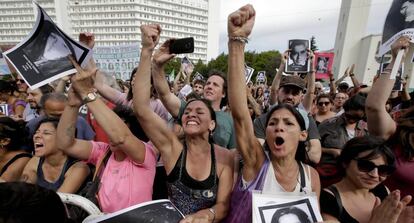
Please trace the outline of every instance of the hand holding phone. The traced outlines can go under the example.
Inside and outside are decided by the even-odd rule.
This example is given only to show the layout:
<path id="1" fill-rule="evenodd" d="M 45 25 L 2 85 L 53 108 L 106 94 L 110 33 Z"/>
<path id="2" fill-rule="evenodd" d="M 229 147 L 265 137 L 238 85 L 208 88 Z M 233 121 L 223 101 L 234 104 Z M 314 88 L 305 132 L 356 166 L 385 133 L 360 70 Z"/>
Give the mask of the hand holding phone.
<path id="1" fill-rule="evenodd" d="M 193 53 L 194 51 L 194 38 L 192 37 L 188 37 L 190 38 L 175 39 L 171 40 L 170 43 L 169 48 L 169 52 L 172 54 L 178 54 L 189 53 Z"/>

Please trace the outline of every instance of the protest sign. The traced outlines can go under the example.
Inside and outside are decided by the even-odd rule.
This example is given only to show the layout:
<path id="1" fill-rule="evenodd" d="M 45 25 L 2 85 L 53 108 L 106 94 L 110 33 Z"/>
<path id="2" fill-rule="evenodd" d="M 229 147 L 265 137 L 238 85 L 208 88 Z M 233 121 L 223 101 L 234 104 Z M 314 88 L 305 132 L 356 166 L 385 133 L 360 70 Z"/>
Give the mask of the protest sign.
<path id="1" fill-rule="evenodd" d="M 0 48 L 0 76 L 6 75 L 10 75 L 11 73 L 11 72 L 5 59 L 1 50 Z"/>
<path id="2" fill-rule="evenodd" d="M 315 55 L 315 63 L 314 65 L 316 69 L 315 71 L 316 79 L 329 79 L 329 71 L 332 70 L 333 61 L 334 55 L 334 53 L 320 53 L 316 52 Z"/>
<path id="3" fill-rule="evenodd" d="M 250 81 L 254 71 L 254 69 L 250 67 L 245 64 L 245 76 L 246 84 L 250 82 L 248 81 Z"/>
<path id="4" fill-rule="evenodd" d="M 183 77 L 186 78 L 186 75 L 191 75 L 192 71 L 193 73 L 194 67 L 194 66 L 188 57 L 183 57 L 181 61 L 181 71 L 183 71 L 184 72 Z"/>
<path id="5" fill-rule="evenodd" d="M 411 38 L 411 41 L 414 41 L 414 2 L 407 0 L 394 0 L 392 3 L 389 11 L 386 18 L 383 31 L 382 44 L 379 49 L 378 56 L 381 56 L 388 52 L 391 48 L 391 46 L 399 37 L 403 36 L 407 36 Z"/>
<path id="6" fill-rule="evenodd" d="M 76 70 L 67 56 L 72 55 L 77 62 L 83 66 L 87 64 L 91 55 L 92 51 L 86 47 L 72 39 L 61 30 L 56 25 L 43 9 L 39 5 L 35 3 L 37 10 L 37 18 L 34 26 L 29 35 L 21 42 L 11 49 L 4 53 L 6 57 L 19 73 L 30 88 L 34 89 L 49 83 L 64 76 L 75 73 Z"/>
<path id="7" fill-rule="evenodd" d="M 0 114 L 7 116 L 9 116 L 8 104 L 3 103 L 5 104 L 0 104 Z"/>
<path id="8" fill-rule="evenodd" d="M 297 222 L 323 222 L 322 217 L 320 213 L 318 201 L 315 193 L 307 193 L 289 194 L 285 193 L 265 194 L 256 191 L 253 192 L 252 205 L 253 205 L 252 210 L 253 223 L 266 223 L 279 222 L 286 223 L 291 221 L 286 221 L 282 220 L 282 217 L 287 214 L 296 215 L 299 221 Z"/>
<path id="9" fill-rule="evenodd" d="M 266 81 L 266 71 L 259 71 L 256 77 L 256 83 L 259 84 L 264 84 Z"/>
<path id="10" fill-rule="evenodd" d="M 192 87 L 190 85 L 186 84 L 187 85 L 183 86 L 179 93 L 179 97 L 185 100 L 188 95 L 192 92 Z"/>
<path id="11" fill-rule="evenodd" d="M 404 63 L 403 62 L 400 66 L 400 67 L 397 72 L 395 79 L 396 80 L 394 84 L 393 91 L 402 91 L 403 87 L 402 80 L 402 76 L 404 67 Z M 380 67 L 380 73 L 382 73 L 389 64 L 390 63 L 382 63 Z"/>
<path id="12" fill-rule="evenodd" d="M 197 71 L 193 79 L 194 80 L 204 80 L 204 76 L 198 72 Z"/>
<path id="13" fill-rule="evenodd" d="M 289 40 L 288 49 L 290 50 L 288 58 L 286 61 L 286 73 L 291 73 L 295 72 L 300 73 L 306 73 L 310 70 L 310 66 L 308 58 L 308 54 L 307 50 L 308 50 L 310 45 L 309 40 L 297 39 L 293 39 L 295 40 Z"/>
<path id="14" fill-rule="evenodd" d="M 111 46 L 98 46 L 94 47 L 93 52 L 94 57 L 97 67 L 102 70 L 108 73 L 114 74 L 116 79 L 121 79 L 125 81 L 130 79 L 131 73 L 134 68 L 138 66 L 139 62 L 140 55 L 140 51 L 138 43 L 136 44 L 125 45 Z"/>
<path id="15" fill-rule="evenodd" d="M 106 223 L 134 223 L 138 222 L 143 223 L 176 223 L 183 219 L 184 215 L 168 200 L 156 200 L 152 201 L 146 202 L 129 207 L 110 214 L 108 214 L 94 218 L 89 217 L 82 222 L 91 223 L 95 223 L 99 222 Z"/>

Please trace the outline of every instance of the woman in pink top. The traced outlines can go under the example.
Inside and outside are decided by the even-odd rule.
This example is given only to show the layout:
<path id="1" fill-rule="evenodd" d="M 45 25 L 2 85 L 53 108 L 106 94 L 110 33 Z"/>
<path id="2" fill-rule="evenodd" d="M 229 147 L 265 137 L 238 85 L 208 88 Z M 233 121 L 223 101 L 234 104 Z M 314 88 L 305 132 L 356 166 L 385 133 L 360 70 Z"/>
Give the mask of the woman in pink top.
<path id="1" fill-rule="evenodd" d="M 71 78 L 72 83 L 72 87 L 69 91 L 69 101 L 65 108 L 59 124 L 57 133 L 59 142 L 59 148 L 69 155 L 84 160 L 95 165 L 102 160 L 109 149 L 112 152 L 109 158 L 101 176 L 101 184 L 97 196 L 100 208 L 104 213 L 113 212 L 140 203 L 152 200 L 152 189 L 155 173 L 156 155 L 151 145 L 145 143 L 140 140 L 133 134 L 125 123 L 113 111 L 109 109 L 101 99 L 97 98 L 96 91 L 93 87 L 93 81 L 91 76 L 95 74 L 97 70 L 83 70 L 73 59 L 72 61 L 77 70 L 77 74 Z M 99 142 L 80 140 L 74 138 L 75 134 L 75 124 L 79 108 L 82 104 L 86 104 L 87 106 L 110 139 L 110 144 Z"/>

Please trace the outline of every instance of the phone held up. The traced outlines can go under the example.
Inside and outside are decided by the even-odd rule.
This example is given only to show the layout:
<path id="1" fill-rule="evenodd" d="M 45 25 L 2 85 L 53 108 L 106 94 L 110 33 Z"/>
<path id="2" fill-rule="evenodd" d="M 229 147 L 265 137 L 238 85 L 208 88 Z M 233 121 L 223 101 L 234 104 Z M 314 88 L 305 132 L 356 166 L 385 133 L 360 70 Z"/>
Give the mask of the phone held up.
<path id="1" fill-rule="evenodd" d="M 171 40 L 169 48 L 169 52 L 172 54 L 178 54 L 189 53 L 193 53 L 194 51 L 194 38 L 192 37 L 187 37 L 189 38 L 175 39 Z"/>

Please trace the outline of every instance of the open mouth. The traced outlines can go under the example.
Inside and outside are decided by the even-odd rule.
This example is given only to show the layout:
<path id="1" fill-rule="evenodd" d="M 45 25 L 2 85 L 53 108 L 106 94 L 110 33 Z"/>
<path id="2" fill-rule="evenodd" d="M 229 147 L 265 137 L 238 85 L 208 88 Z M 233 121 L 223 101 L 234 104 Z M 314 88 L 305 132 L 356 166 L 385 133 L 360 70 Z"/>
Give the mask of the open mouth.
<path id="1" fill-rule="evenodd" d="M 187 126 L 192 125 L 197 125 L 199 124 L 195 121 L 188 121 L 186 124 Z"/>
<path id="2" fill-rule="evenodd" d="M 34 144 L 35 148 L 36 149 L 41 148 L 45 145 L 41 143 L 36 143 Z"/>
<path id="3" fill-rule="evenodd" d="M 281 137 L 276 137 L 275 142 L 276 145 L 279 146 L 283 145 L 284 141 L 285 140 Z"/>

